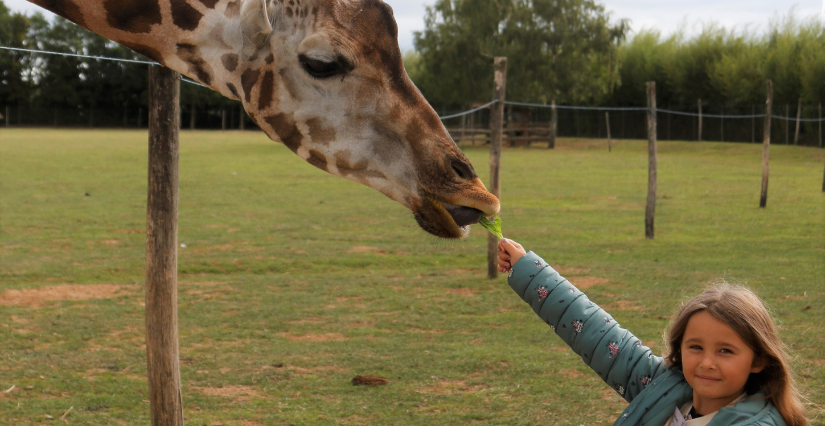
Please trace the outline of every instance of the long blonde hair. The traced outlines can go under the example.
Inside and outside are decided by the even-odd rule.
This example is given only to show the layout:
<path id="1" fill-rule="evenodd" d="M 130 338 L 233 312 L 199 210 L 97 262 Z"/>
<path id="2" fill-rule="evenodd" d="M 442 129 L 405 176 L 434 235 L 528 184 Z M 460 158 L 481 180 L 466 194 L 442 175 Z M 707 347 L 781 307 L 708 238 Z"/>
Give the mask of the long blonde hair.
<path id="1" fill-rule="evenodd" d="M 668 353 L 664 360 L 672 367 L 682 368 L 681 343 L 690 317 L 696 313 L 704 311 L 731 327 L 755 353 L 755 357 L 761 357 L 766 361 L 765 368 L 760 372 L 751 374 L 745 386 L 746 394 L 751 395 L 761 390 L 779 411 L 788 426 L 809 426 L 805 408 L 789 365 L 789 358 L 784 345 L 778 337 L 773 320 L 760 298 L 747 288 L 723 283 L 709 288 L 701 294 L 685 303 L 671 323 L 667 339 Z"/>

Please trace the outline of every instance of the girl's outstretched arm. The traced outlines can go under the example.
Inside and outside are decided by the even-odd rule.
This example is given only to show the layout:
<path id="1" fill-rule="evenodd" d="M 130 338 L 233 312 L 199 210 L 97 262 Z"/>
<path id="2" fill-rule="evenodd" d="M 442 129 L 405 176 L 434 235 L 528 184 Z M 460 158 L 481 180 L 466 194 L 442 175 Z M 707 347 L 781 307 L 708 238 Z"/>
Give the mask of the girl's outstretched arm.
<path id="1" fill-rule="evenodd" d="M 512 240 L 502 240 L 499 246 L 499 270 L 510 272 L 508 282 L 511 287 L 534 311 L 546 323 L 565 341 L 600 378 L 613 388 L 629 402 L 666 369 L 663 359 L 652 354 L 651 350 L 630 332 L 620 327 L 612 317 L 589 299 L 532 251 L 525 253 L 523 248 Z"/>

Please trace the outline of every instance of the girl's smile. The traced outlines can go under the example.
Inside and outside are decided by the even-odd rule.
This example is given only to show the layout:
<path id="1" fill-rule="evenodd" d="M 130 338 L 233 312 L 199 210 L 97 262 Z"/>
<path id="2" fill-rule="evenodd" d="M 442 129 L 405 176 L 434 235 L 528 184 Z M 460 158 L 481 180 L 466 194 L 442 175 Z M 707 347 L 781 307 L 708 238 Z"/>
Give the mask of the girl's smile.
<path id="1" fill-rule="evenodd" d="M 698 413 L 705 415 L 716 411 L 732 402 L 744 392 L 745 385 L 751 373 L 759 373 L 764 367 L 764 363 L 731 327 L 704 311 L 700 311 L 689 318 L 681 346 L 683 371 L 686 379 L 694 390 L 693 405 Z"/>

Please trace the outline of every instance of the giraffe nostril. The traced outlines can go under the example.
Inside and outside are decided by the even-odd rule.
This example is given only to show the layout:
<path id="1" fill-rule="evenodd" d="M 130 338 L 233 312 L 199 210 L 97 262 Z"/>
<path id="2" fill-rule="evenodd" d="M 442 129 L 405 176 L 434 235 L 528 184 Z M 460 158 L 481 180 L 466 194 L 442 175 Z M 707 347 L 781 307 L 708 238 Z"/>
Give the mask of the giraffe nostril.
<path id="1" fill-rule="evenodd" d="M 451 160 L 451 167 L 455 174 L 460 178 L 466 180 L 471 180 L 476 176 L 472 168 L 464 162 L 457 160 Z"/>

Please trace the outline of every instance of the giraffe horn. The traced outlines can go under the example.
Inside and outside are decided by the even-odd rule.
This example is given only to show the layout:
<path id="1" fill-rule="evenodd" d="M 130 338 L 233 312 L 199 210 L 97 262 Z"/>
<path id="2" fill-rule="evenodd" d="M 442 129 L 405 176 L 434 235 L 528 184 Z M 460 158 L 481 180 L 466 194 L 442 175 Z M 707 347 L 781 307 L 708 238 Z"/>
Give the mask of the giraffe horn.
<path id="1" fill-rule="evenodd" d="M 243 0 L 241 7 L 241 23 L 244 40 L 244 44 L 250 42 L 256 49 L 262 46 L 269 36 L 273 29 L 268 16 L 266 0 Z"/>

